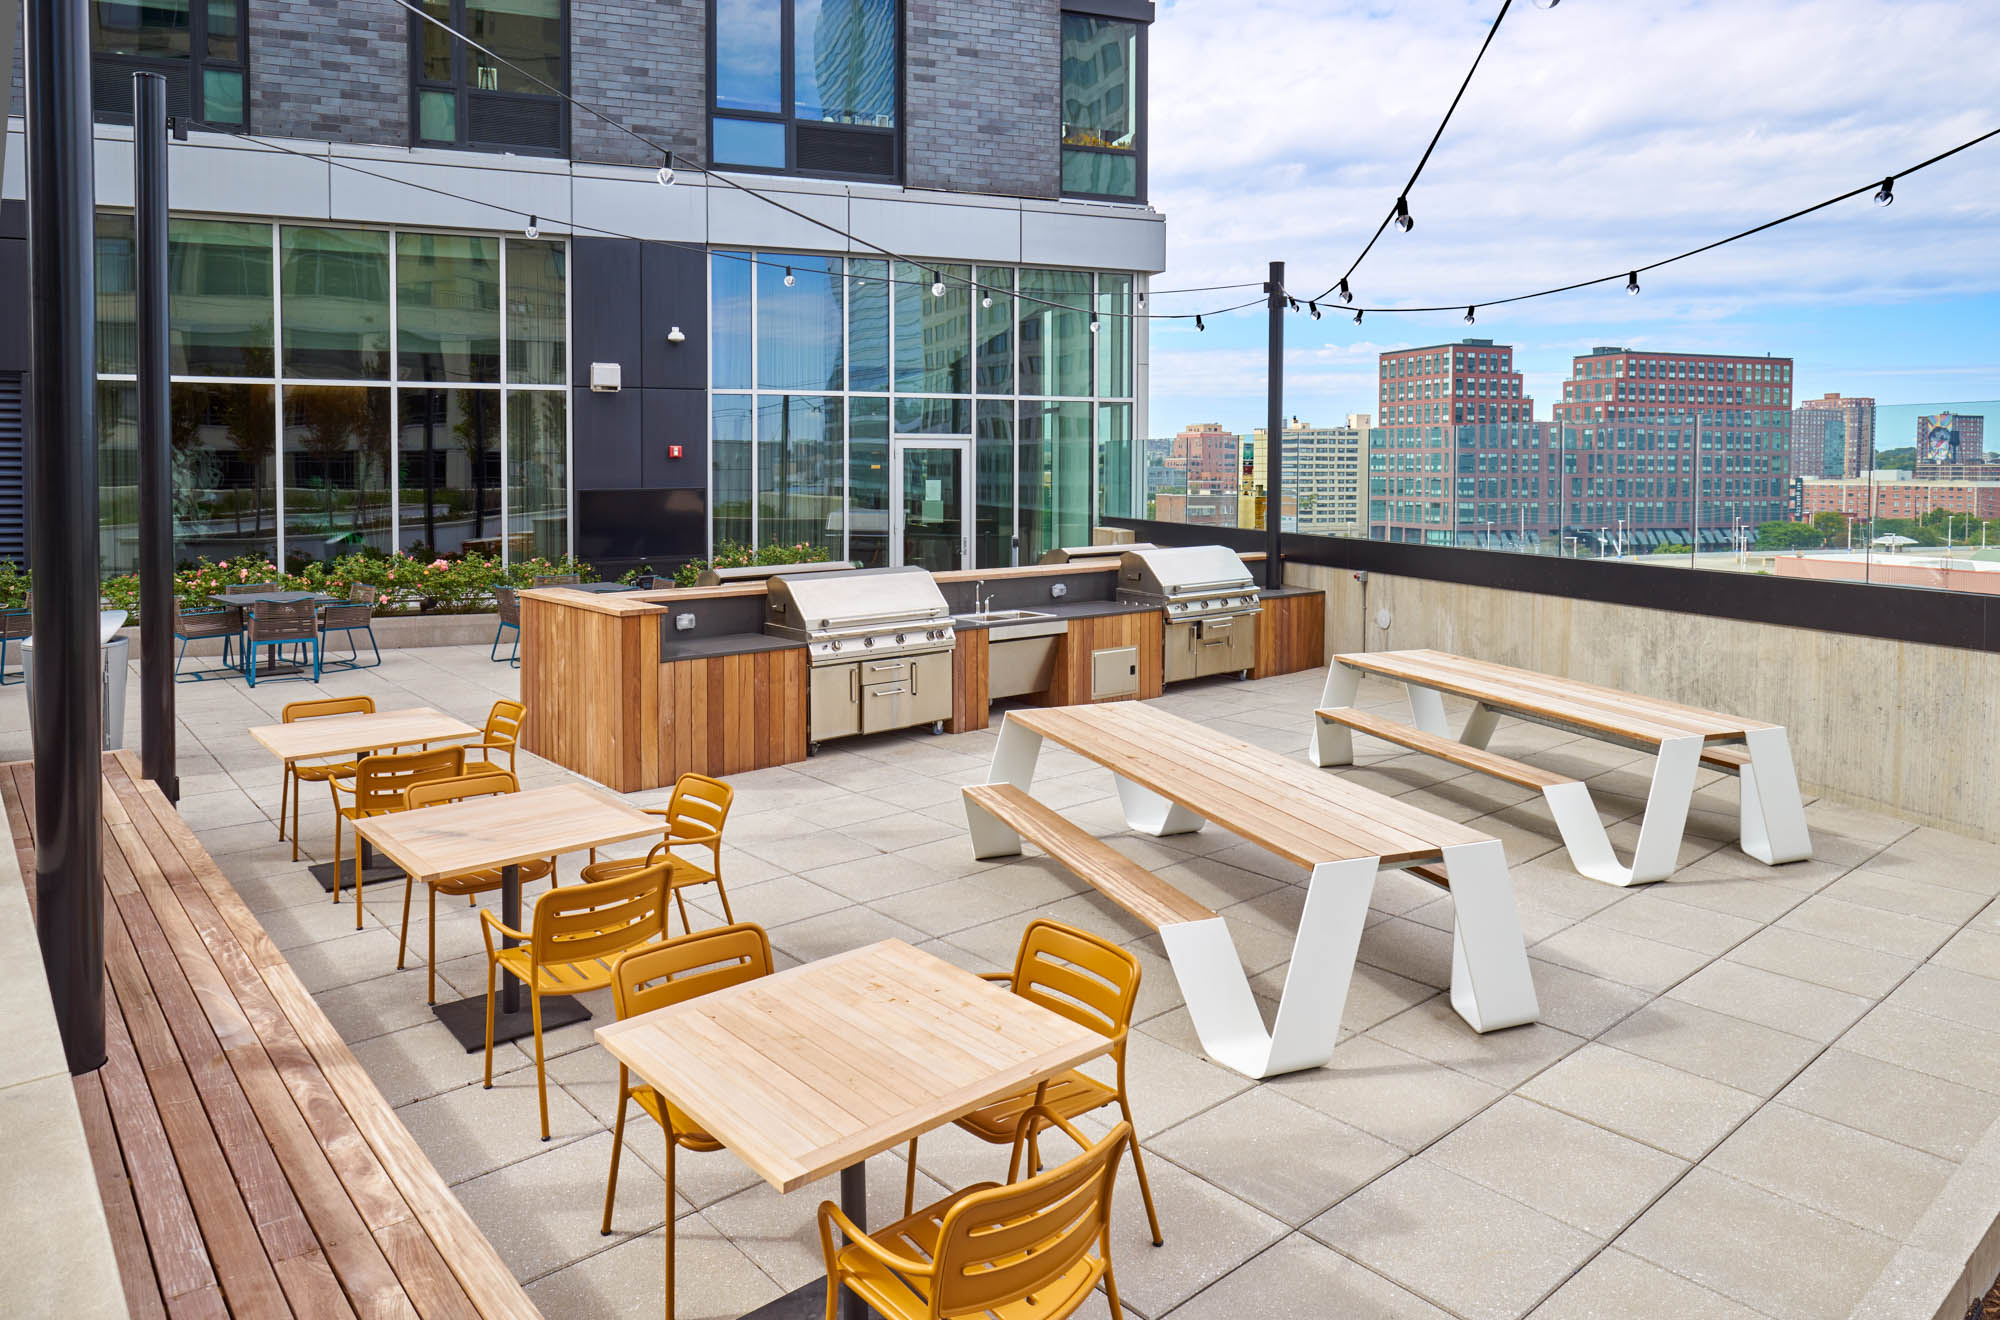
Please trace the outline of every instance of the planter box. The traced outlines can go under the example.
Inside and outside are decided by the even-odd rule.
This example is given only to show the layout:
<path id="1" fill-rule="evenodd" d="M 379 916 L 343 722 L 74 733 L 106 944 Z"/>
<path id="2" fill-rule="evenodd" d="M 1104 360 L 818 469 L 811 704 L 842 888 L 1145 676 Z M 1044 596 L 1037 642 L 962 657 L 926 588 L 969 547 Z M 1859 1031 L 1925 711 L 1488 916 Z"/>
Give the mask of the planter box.
<path id="1" fill-rule="evenodd" d="M 375 637 L 382 650 L 446 646 L 491 645 L 499 622 L 495 613 L 479 614 L 378 616 L 373 623 Z M 188 643 L 187 657 L 220 658 L 222 643 L 217 639 Z M 139 655 L 139 628 L 125 628 L 120 634 L 132 638 L 133 656 Z M 345 654 L 345 636 L 336 633 L 330 644 L 331 649 Z M 363 650 L 367 654 L 365 637 L 356 637 Z"/>

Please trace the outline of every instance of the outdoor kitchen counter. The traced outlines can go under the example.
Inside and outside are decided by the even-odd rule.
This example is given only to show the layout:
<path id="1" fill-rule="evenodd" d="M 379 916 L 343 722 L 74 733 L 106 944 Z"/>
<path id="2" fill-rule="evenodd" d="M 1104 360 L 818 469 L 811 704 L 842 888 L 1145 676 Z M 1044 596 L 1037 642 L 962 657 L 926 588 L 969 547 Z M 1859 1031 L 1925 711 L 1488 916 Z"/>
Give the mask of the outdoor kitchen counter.
<path id="1" fill-rule="evenodd" d="M 733 633 L 718 636 L 689 638 L 685 640 L 663 641 L 661 645 L 661 663 L 796 649 L 804 650 L 806 645 L 803 641 L 757 633 Z"/>

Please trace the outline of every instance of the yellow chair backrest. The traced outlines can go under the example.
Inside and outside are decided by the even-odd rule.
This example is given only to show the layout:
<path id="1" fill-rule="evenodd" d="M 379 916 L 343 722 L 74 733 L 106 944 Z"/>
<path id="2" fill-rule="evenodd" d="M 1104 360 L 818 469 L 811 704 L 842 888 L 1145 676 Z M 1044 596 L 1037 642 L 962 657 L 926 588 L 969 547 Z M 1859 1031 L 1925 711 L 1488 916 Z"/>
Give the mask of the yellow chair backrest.
<path id="1" fill-rule="evenodd" d="M 370 756 L 356 762 L 354 809 L 366 812 L 394 811 L 403 808 L 407 791 L 417 783 L 463 776 L 464 770 L 464 749 L 453 746 L 434 750 Z"/>
<path id="2" fill-rule="evenodd" d="M 531 945 L 533 961 L 544 964 L 567 963 L 604 958 L 665 936 L 671 866 L 662 862 L 602 881 L 560 887 L 544 893 L 536 902 Z"/>
<path id="3" fill-rule="evenodd" d="M 281 722 L 288 724 L 302 719 L 343 714 L 371 714 L 375 712 L 375 703 L 372 697 L 364 695 L 336 698 L 325 698 L 287 703 L 281 710 Z"/>
<path id="4" fill-rule="evenodd" d="M 700 835 L 721 832 L 733 801 L 733 789 L 720 780 L 696 773 L 685 773 L 678 777 L 668 808 L 670 832 L 675 835 Z"/>
<path id="5" fill-rule="evenodd" d="M 1129 1124 L 1120 1122 L 1096 1144 L 1087 1144 L 1080 1133 L 1045 1108 L 1035 1107 L 1023 1115 L 1023 1136 L 1031 1124 L 1062 1129 L 1083 1149 L 1069 1161 L 1022 1181 L 966 1195 L 945 1214 L 933 1257 L 935 1276 L 930 1305 L 933 1318 L 995 1311 L 1053 1285 L 1096 1245 L 1108 1260 L 1108 1228 L 1111 1198 L 1120 1156 L 1132 1133 Z M 1018 1167 L 1021 1141 L 1017 1136 L 1014 1164 Z"/>
<path id="6" fill-rule="evenodd" d="M 621 1020 L 771 974 L 773 967 L 768 935 L 760 925 L 741 923 L 686 935 L 623 955 L 613 967 L 612 983 L 617 1017 Z"/>
<path id="7" fill-rule="evenodd" d="M 492 705 L 483 733 L 483 740 L 489 743 L 512 747 L 518 739 L 519 731 L 527 712 L 526 704 L 510 699 L 499 699 Z"/>
<path id="8" fill-rule="evenodd" d="M 1140 982 L 1141 968 L 1136 955 L 1089 932 L 1049 919 L 1036 919 L 1024 930 L 1011 985 L 1013 992 L 1086 1027 L 1112 1037 L 1121 1037 L 1129 1026 Z"/>
<path id="9" fill-rule="evenodd" d="M 511 772 L 492 771 L 485 773 L 427 780 L 413 784 L 404 792 L 404 809 L 418 809 L 481 796 L 510 794 L 518 791 L 518 781 Z"/>

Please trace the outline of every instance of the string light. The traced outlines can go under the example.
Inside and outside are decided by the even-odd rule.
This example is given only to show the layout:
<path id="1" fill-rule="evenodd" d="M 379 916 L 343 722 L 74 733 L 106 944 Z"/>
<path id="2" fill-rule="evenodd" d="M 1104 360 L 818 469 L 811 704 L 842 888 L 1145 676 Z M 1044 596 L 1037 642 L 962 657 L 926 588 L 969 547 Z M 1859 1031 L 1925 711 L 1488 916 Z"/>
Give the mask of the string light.
<path id="1" fill-rule="evenodd" d="M 1892 204 L 1894 200 L 1893 190 L 1894 184 L 1894 176 L 1885 177 L 1873 199 L 1877 205 L 1884 206 Z"/>
<path id="2" fill-rule="evenodd" d="M 990 293 L 983 293 L 981 300 L 981 305 L 982 309 L 991 309 L 993 301 Z"/>
<path id="3" fill-rule="evenodd" d="M 1202 315 L 1197 313 L 1194 318 L 1196 331 L 1205 331 L 1205 326 Z"/>
<path id="4" fill-rule="evenodd" d="M 1628 295 L 1638 295 L 1642 290 L 1635 271 L 1629 273 L 1626 288 Z"/>
<path id="5" fill-rule="evenodd" d="M 1290 310 L 1295 313 L 1300 310 L 1297 300 L 1293 297 L 1287 294 L 1286 301 Z"/>
<path id="6" fill-rule="evenodd" d="M 1362 324 L 1363 320 L 1363 310 L 1357 309 L 1354 314 L 1353 320 L 1356 325 Z"/>
<path id="7" fill-rule="evenodd" d="M 937 271 L 933 269 L 931 273 L 932 279 L 930 287 L 931 295 L 935 298 L 942 297 L 945 292 L 945 286 Z"/>
<path id="8" fill-rule="evenodd" d="M 1089 321 L 1089 332 L 1094 335 L 1099 333 L 1099 320 L 1094 314 Z"/>
<path id="9" fill-rule="evenodd" d="M 1321 319 L 1321 312 L 1316 301 L 1310 300 L 1308 304 L 1312 318 L 1315 320 Z"/>
<path id="10" fill-rule="evenodd" d="M 531 214 L 525 227 L 524 234 L 527 239 L 535 239 L 539 237 L 538 217 Z"/>
<path id="11" fill-rule="evenodd" d="M 1395 205 L 1394 223 L 1406 234 L 1414 228 L 1414 221 L 1408 210 L 1406 198 L 1399 195 Z"/>
<path id="12" fill-rule="evenodd" d="M 796 286 L 796 278 L 791 268 L 787 265 L 783 278 L 783 283 L 787 288 Z"/>
<path id="13" fill-rule="evenodd" d="M 1471 324 L 1475 323 L 1475 307 L 1469 305 L 1466 310 L 1464 320 L 1467 324 Z"/>
<path id="14" fill-rule="evenodd" d="M 669 186 L 674 182 L 675 174 L 672 163 L 672 156 L 669 152 L 664 163 L 656 173 L 656 182 L 663 187 Z"/>
<path id="15" fill-rule="evenodd" d="M 1347 278 L 1343 277 L 1337 284 L 1338 295 L 1345 304 L 1353 304 L 1353 295 Z"/>

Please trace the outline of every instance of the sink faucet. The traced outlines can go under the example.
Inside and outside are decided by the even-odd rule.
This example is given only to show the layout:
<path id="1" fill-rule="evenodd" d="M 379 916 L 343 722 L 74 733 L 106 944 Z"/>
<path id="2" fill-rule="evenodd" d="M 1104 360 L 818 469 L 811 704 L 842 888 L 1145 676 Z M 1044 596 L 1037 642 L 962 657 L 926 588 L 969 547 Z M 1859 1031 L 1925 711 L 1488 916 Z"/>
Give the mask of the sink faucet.
<path id="1" fill-rule="evenodd" d="M 974 603 L 974 613 L 983 614 L 989 612 L 991 603 L 990 595 L 981 596 L 987 586 L 983 579 L 975 582 Z"/>

